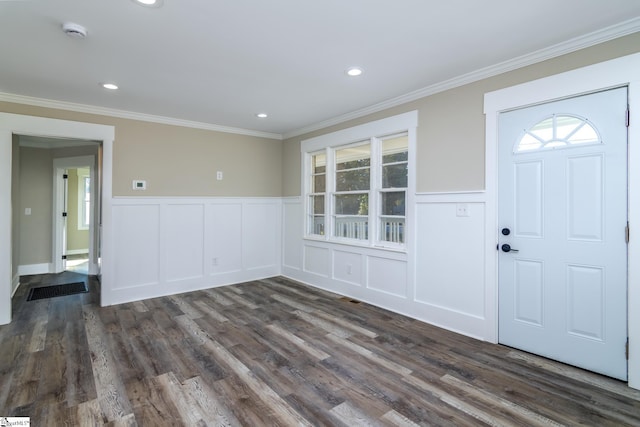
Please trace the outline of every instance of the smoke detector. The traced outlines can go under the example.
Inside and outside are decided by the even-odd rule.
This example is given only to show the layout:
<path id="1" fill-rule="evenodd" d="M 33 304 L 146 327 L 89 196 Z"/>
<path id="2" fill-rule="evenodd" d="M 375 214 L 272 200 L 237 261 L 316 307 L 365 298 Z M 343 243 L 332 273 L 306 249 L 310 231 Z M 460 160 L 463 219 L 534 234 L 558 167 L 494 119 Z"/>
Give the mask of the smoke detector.
<path id="1" fill-rule="evenodd" d="M 85 38 L 87 34 L 87 30 L 83 26 L 73 23 L 69 22 L 63 24 L 62 28 L 65 34 L 71 37 L 76 38 Z"/>

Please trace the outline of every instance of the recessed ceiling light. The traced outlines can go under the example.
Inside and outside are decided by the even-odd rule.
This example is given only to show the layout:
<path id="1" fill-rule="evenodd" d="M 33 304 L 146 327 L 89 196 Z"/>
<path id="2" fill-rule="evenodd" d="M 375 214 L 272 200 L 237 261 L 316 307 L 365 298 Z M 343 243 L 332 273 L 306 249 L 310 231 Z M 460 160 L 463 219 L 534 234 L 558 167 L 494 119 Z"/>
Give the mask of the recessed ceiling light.
<path id="1" fill-rule="evenodd" d="M 106 89 L 113 90 L 117 90 L 118 88 L 119 87 L 115 84 L 111 83 L 102 83 L 101 86 Z"/>
<path id="2" fill-rule="evenodd" d="M 261 118 L 266 118 L 269 116 L 265 113 L 258 113 L 257 112 L 256 117 Z"/>
<path id="3" fill-rule="evenodd" d="M 350 67 L 350 68 L 346 70 L 346 74 L 352 77 L 360 76 L 363 72 L 363 71 L 361 68 L 357 67 Z"/>
<path id="4" fill-rule="evenodd" d="M 135 2 L 143 6 L 149 7 L 153 7 L 157 8 L 162 6 L 163 2 L 163 0 L 132 0 Z"/>

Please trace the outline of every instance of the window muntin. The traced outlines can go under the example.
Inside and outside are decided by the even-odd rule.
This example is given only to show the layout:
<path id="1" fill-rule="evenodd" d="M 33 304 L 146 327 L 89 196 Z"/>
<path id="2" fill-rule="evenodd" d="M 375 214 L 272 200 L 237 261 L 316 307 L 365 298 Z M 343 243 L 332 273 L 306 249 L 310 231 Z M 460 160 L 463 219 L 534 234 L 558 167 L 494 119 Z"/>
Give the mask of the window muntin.
<path id="1" fill-rule="evenodd" d="M 522 153 L 548 149 L 567 148 L 574 146 L 597 144 L 602 143 L 599 133 L 587 119 L 575 115 L 563 114 L 554 114 L 543 119 L 527 130 L 517 142 L 514 151 L 516 153 Z"/>

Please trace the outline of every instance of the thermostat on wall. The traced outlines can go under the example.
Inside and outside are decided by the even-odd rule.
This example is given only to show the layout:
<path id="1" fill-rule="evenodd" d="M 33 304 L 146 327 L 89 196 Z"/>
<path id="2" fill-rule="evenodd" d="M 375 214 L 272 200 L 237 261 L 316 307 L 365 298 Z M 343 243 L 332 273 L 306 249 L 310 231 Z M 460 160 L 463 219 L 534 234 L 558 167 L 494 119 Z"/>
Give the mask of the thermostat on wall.
<path id="1" fill-rule="evenodd" d="M 144 180 L 133 180 L 133 190 L 146 190 L 146 181 Z"/>

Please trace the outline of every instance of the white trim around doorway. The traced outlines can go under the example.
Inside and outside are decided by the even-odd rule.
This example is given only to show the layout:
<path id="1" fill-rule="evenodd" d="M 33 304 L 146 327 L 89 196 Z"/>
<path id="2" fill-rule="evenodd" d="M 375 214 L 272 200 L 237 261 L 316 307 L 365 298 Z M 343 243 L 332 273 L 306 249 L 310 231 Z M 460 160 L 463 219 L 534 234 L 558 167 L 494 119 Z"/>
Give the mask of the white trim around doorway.
<path id="1" fill-rule="evenodd" d="M 113 143 L 116 129 L 112 126 L 63 120 L 7 113 L 0 113 L 0 194 L 11 195 L 12 167 L 12 138 L 13 134 L 47 137 L 80 139 L 98 141 L 102 142 L 103 147 L 102 166 L 103 175 L 102 192 L 102 220 L 101 229 L 102 239 L 101 246 L 102 276 L 103 290 L 112 278 L 110 267 L 113 259 L 110 243 L 111 219 L 112 181 L 112 167 Z M 11 196 L 0 198 L 0 325 L 11 323 L 11 304 L 12 284 L 14 276 L 12 257 L 12 203 Z M 101 295 L 102 305 L 106 298 Z"/>
<path id="2" fill-rule="evenodd" d="M 636 71 L 640 68 L 640 53 L 627 56 L 485 94 L 484 109 L 486 117 L 486 154 L 485 158 L 486 206 L 486 287 L 487 327 L 486 336 L 488 341 L 497 342 L 498 336 L 498 302 L 497 255 L 496 246 L 498 242 L 497 205 L 497 168 L 498 118 L 500 113 L 509 110 L 593 92 L 614 87 L 627 86 L 629 90 L 629 104 L 631 112 L 640 110 L 640 81 Z M 640 238 L 632 238 L 628 245 L 628 330 L 629 342 L 628 383 L 630 387 L 640 389 L 640 262 Z M 640 229 L 640 121 L 631 118 L 628 129 L 629 158 L 628 215 L 630 230 Z"/>

